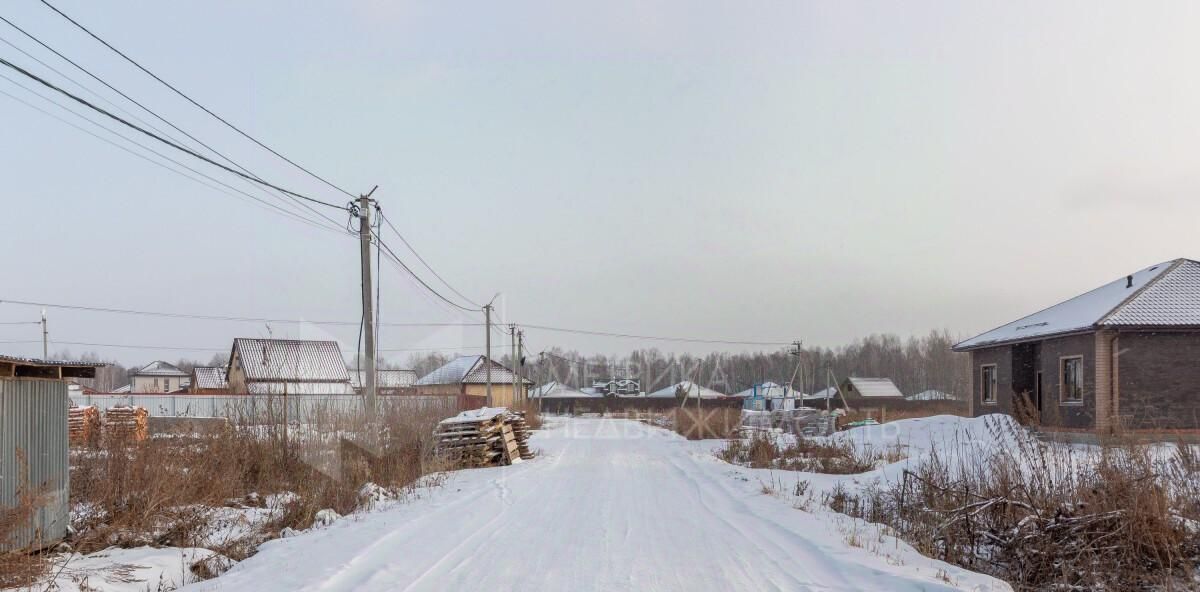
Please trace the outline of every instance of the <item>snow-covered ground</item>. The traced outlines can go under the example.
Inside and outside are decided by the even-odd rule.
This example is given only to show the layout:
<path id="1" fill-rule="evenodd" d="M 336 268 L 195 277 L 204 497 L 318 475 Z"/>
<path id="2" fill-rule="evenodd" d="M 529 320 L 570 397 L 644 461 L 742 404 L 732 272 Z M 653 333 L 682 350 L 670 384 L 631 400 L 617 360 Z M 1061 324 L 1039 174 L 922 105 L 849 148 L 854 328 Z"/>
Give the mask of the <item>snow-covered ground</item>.
<path id="1" fill-rule="evenodd" d="M 713 456 L 714 441 L 690 442 L 665 430 L 626 420 L 560 419 L 535 435 L 533 445 L 542 452 L 536 460 L 515 466 L 456 472 L 442 489 L 429 496 L 381 511 L 352 515 L 325 527 L 271 542 L 222 577 L 188 586 L 187 590 L 318 590 L 328 592 L 358 590 L 688 590 L 810 590 L 815 591 L 902 590 L 1009 590 L 1007 584 L 922 556 L 884 531 L 778 492 L 806 475 L 744 469 L 724 463 Z"/>

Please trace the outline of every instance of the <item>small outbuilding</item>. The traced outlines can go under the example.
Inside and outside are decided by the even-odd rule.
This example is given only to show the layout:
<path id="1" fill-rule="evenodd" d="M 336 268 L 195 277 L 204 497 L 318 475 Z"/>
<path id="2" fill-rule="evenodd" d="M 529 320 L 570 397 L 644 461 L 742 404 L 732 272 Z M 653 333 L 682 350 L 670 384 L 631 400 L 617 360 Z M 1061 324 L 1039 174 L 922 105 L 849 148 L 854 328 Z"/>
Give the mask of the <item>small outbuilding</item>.
<path id="1" fill-rule="evenodd" d="M 468 397 L 476 401 L 468 404 L 483 403 L 489 406 L 511 406 L 527 399 L 529 387 L 533 384 L 531 380 L 522 379 L 518 385 L 514 374 L 510 369 L 481 355 L 460 356 L 416 381 L 416 389 L 419 394 L 444 395 L 456 395 Z M 487 386 L 490 372 L 492 400 L 486 402 Z"/>
<path id="2" fill-rule="evenodd" d="M 0 530 L 0 552 L 48 547 L 64 538 L 69 522 L 69 443 L 67 422 L 69 403 L 67 378 L 94 378 L 100 363 L 43 360 L 0 355 L 0 515 L 16 526 Z"/>
<path id="3" fill-rule="evenodd" d="M 227 394 L 229 390 L 226 367 L 204 367 L 198 366 L 193 368 L 191 376 L 191 385 L 189 389 L 189 393 L 202 395 L 209 394 Z"/>
<path id="4" fill-rule="evenodd" d="M 264 395 L 300 395 L 321 394 L 326 395 L 355 394 L 340 348 L 335 341 L 318 341 L 275 339 L 236 338 L 232 347 L 227 373 L 229 391 L 235 394 Z"/>

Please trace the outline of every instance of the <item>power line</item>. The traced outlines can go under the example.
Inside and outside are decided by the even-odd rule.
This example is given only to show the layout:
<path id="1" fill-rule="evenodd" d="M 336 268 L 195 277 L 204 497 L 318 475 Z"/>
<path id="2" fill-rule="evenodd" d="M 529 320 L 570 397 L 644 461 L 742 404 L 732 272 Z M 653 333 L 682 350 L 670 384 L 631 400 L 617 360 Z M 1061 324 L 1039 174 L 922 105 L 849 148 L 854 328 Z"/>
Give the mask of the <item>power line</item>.
<path id="1" fill-rule="evenodd" d="M 192 104 L 249 140 L 330 187 L 354 198 L 358 196 L 340 187 L 284 156 L 199 103 L 177 88 L 164 80 L 69 16 L 45 0 L 42 3 L 94 39 L 123 58 L 130 63 Z"/>
<path id="2" fill-rule="evenodd" d="M 376 239 L 387 254 L 392 262 L 399 266 L 427 290 L 443 301 L 465 312 L 480 312 L 482 308 L 472 308 L 466 307 L 448 298 L 430 285 L 425 280 L 419 276 L 406 264 L 402 261 L 378 234 L 374 234 Z"/>
<path id="3" fill-rule="evenodd" d="M 103 347 L 125 349 L 138 349 L 176 351 L 190 351 L 223 352 L 229 351 L 230 347 L 219 348 L 194 346 L 172 346 L 137 344 L 122 344 L 52 340 L 52 344 L 91 347 Z M 483 349 L 483 346 L 456 346 L 452 347 L 426 348 L 379 348 L 380 352 L 437 352 L 475 350 Z M 0 344 L 42 343 L 40 340 L 29 340 L 21 341 L 0 341 Z M 344 354 L 354 353 L 354 350 L 339 350 Z"/>
<path id="4" fill-rule="evenodd" d="M 784 346 L 791 345 L 791 342 L 767 342 L 714 339 L 707 339 L 680 337 L 651 336 L 610 332 L 578 329 L 574 329 L 531 324 L 522 324 L 523 327 L 557 332 L 632 339 L 675 342 L 734 345 Z"/>
<path id="5" fill-rule="evenodd" d="M 3 95 L 60 122 L 136 157 L 212 189 L 240 199 L 243 196 L 297 220 L 323 230 L 341 234 L 341 229 L 324 226 L 317 222 L 239 189 L 153 149 L 89 119 L 84 116 L 49 98 L 41 95 L 0 73 L 0 78 L 61 109 L 125 141 L 221 186 L 217 187 L 130 149 L 43 109 L 5 91 L 0 90 Z"/>
<path id="6" fill-rule="evenodd" d="M 126 94 L 92 72 L 1 15 L 0 20 L 52 53 L 159 120 L 242 171 L 261 181 L 260 177 L 214 148 L 160 115 L 142 103 Z M 7 44 L 56 73 L 124 112 L 164 136 L 167 134 L 114 104 L 85 86 L 8 41 L 2 40 Z M 334 220 L 294 197 L 281 193 L 283 197 L 292 201 L 326 220 L 335 226 L 339 226 Z"/>
<path id="7" fill-rule="evenodd" d="M 257 323 L 307 323 L 317 325 L 346 326 L 359 326 L 359 321 L 347 321 L 288 319 L 257 317 L 244 317 L 153 311 L 146 311 L 130 309 L 100 307 L 20 300 L 0 298 L 0 304 L 13 304 L 67 310 L 171 318 L 178 318 L 200 320 Z M 473 323 L 453 322 L 417 323 L 391 322 L 382 325 L 394 327 L 429 327 L 482 326 L 485 323 Z"/>
<path id="8" fill-rule="evenodd" d="M 189 148 L 130 122 L 78 96 L 1 57 L 0 64 L 5 66 L 81 104 L 90 109 L 173 148 L 244 179 L 298 198 L 314 203 L 341 210 L 347 210 L 347 208 L 304 195 L 257 178 L 220 163 Z"/>
<path id="9" fill-rule="evenodd" d="M 0 322 L 0 325 L 41 325 L 40 321 L 11 321 L 9 322 Z"/>
<path id="10" fill-rule="evenodd" d="M 470 304 L 482 310 L 482 306 L 471 300 L 456 289 L 446 280 L 418 253 L 380 209 L 376 208 L 380 217 L 408 249 L 433 275 L 455 294 Z"/>

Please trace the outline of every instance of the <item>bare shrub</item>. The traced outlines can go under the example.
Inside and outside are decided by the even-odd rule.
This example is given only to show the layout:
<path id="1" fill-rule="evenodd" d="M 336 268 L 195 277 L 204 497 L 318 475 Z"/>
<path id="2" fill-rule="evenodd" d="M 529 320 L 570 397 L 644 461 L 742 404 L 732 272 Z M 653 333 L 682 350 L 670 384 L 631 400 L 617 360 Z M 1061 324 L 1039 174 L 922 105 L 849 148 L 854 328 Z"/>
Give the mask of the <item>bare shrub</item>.
<path id="1" fill-rule="evenodd" d="M 728 462 L 754 468 L 769 468 L 831 474 L 857 474 L 872 470 L 880 461 L 893 462 L 901 459 L 894 451 L 877 451 L 869 448 L 860 450 L 847 442 L 832 442 L 820 439 L 797 436 L 792 440 L 781 442 L 780 436 L 774 432 L 752 431 L 749 438 L 730 438 L 717 453 L 719 457 Z"/>
<path id="2" fill-rule="evenodd" d="M 1040 441 L 1008 423 L 994 422 L 988 424 L 996 441 L 1014 443 L 991 451 L 935 451 L 897 480 L 853 493 L 839 486 L 825 495 L 825 503 L 836 511 L 889 526 L 923 553 L 1009 581 L 1017 590 L 1135 590 L 1188 589 L 1200 557 L 1200 532 L 1196 530 L 1197 492 L 1196 449 L 1182 445 L 1169 455 L 1161 454 L 1163 448 L 1122 442 L 1085 450 Z"/>
<path id="3" fill-rule="evenodd" d="M 672 409 L 670 422 L 676 432 L 690 440 L 727 438 L 736 433 L 740 429 L 742 418 L 741 408 L 717 407 L 704 408 L 702 404 L 701 409 L 697 410 L 694 406 Z"/>

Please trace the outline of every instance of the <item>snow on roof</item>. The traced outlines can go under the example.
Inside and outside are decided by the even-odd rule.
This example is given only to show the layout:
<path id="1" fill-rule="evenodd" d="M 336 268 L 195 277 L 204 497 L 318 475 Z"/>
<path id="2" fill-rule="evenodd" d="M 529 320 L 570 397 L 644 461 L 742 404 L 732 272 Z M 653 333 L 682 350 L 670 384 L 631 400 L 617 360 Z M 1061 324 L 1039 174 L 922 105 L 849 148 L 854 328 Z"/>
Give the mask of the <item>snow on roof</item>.
<path id="1" fill-rule="evenodd" d="M 479 421 L 492 419 L 499 415 L 506 413 L 508 409 L 504 407 L 483 407 L 479 409 L 464 411 L 453 417 L 441 420 L 439 424 L 471 423 Z"/>
<path id="2" fill-rule="evenodd" d="M 530 398 L 598 398 L 604 396 L 594 389 L 591 393 L 588 393 L 557 382 L 550 382 L 535 389 L 530 392 Z"/>
<path id="3" fill-rule="evenodd" d="M 464 383 L 471 384 L 484 384 L 487 380 L 487 367 L 484 363 L 485 356 L 479 355 L 460 356 L 416 381 L 416 385 L 431 385 Z M 492 360 L 491 365 L 491 383 L 496 384 L 511 383 L 514 379 L 512 372 L 502 365 Z M 524 379 L 525 384 L 532 384 L 530 380 Z"/>
<path id="4" fill-rule="evenodd" d="M 677 390 L 680 389 L 687 391 L 687 398 L 696 398 L 705 399 L 726 398 L 724 394 L 695 384 L 690 381 L 683 381 L 645 395 L 648 397 L 665 398 L 675 398 Z"/>
<path id="5" fill-rule="evenodd" d="M 1184 259 L 1176 261 L 1171 268 L 1107 316 L 1100 324 L 1106 326 L 1144 326 L 1159 327 L 1182 326 L 1200 326 L 1200 262 Z"/>
<path id="6" fill-rule="evenodd" d="M 386 370 L 377 370 L 377 388 L 402 388 L 414 386 L 417 381 L 417 376 L 415 370 L 401 369 L 388 369 Z M 348 369 L 352 386 L 357 389 L 363 388 L 363 384 L 365 376 L 365 370 L 360 369 L 356 370 L 352 369 Z"/>
<path id="7" fill-rule="evenodd" d="M 767 382 L 757 385 L 757 394 L 754 386 L 729 396 L 743 398 L 748 398 L 756 396 L 763 398 L 807 397 L 807 395 L 795 393 L 790 387 L 772 382 Z"/>
<path id="8" fill-rule="evenodd" d="M 192 370 L 195 374 L 195 388 L 204 389 L 227 389 L 228 385 L 226 375 L 226 368 L 222 367 L 196 367 Z"/>
<path id="9" fill-rule="evenodd" d="M 831 386 L 809 395 L 804 395 L 803 399 L 830 399 L 838 396 L 838 391 L 837 387 Z"/>
<path id="10" fill-rule="evenodd" d="M 345 382 L 349 388 L 349 376 L 338 343 L 331 341 L 236 338 L 233 348 L 239 358 L 247 381 L 341 382 Z"/>
<path id="11" fill-rule="evenodd" d="M 125 394 L 130 393 L 132 385 L 128 384 L 123 386 L 116 388 L 111 391 L 112 394 Z"/>
<path id="12" fill-rule="evenodd" d="M 949 400 L 958 400 L 958 396 L 935 389 L 930 389 L 912 395 L 906 396 L 904 399 L 914 401 L 926 401 Z"/>
<path id="13" fill-rule="evenodd" d="M 884 378 L 864 378 L 852 377 L 847 379 L 855 393 L 863 397 L 872 398 L 881 398 L 890 397 L 903 398 L 903 395 L 890 379 Z"/>
<path id="14" fill-rule="evenodd" d="M 134 375 L 141 376 L 174 376 L 185 377 L 190 375 L 176 366 L 162 360 L 152 362 L 138 370 Z"/>
<path id="15" fill-rule="evenodd" d="M 1142 269 L 1085 293 L 957 344 L 953 348 L 960 351 L 1054 335 L 1090 330 L 1099 326 L 1200 326 L 1200 263 L 1186 259 L 1177 259 Z"/>

